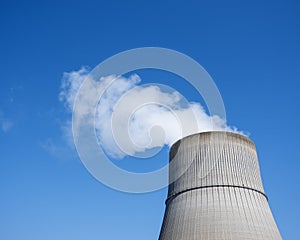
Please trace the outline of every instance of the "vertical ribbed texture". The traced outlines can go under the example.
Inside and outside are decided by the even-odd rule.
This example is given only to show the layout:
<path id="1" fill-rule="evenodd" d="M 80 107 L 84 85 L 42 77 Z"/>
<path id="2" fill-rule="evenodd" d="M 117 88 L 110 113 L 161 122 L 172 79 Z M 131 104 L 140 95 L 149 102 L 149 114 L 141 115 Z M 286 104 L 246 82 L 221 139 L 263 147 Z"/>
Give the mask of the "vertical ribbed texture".
<path id="1" fill-rule="evenodd" d="M 239 134 L 220 132 L 209 132 L 192 135 L 184 138 L 173 145 L 170 151 L 170 159 L 169 188 L 164 219 L 160 234 L 159 240 L 219 240 L 223 239 L 276 240 L 281 238 L 264 193 L 255 146 L 251 140 Z"/>

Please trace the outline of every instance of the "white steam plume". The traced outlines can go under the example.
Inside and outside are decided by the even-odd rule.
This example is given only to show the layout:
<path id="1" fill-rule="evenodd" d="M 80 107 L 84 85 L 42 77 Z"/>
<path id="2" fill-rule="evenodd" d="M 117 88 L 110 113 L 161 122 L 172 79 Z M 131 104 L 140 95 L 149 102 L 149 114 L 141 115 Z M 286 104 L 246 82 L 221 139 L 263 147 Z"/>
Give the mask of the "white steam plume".
<path id="1" fill-rule="evenodd" d="M 168 89 L 167 91 L 162 87 L 158 85 L 137 85 L 142 81 L 138 75 L 134 74 L 128 78 L 113 75 L 101 78 L 99 81 L 95 81 L 90 86 L 86 92 L 87 96 L 85 105 L 90 113 L 94 112 L 94 109 L 89 109 L 89 101 L 88 94 L 96 91 L 101 93 L 108 81 L 114 80 L 112 84 L 107 89 L 99 101 L 95 117 L 95 126 L 98 139 L 106 152 L 111 156 L 115 158 L 121 158 L 127 155 L 134 155 L 157 147 L 161 147 L 165 144 L 169 146 L 182 137 L 198 132 L 213 131 L 225 131 L 238 132 L 236 128 L 228 126 L 224 120 L 218 116 L 209 116 L 204 109 L 199 103 L 189 103 L 176 91 Z M 76 95 L 82 83 L 90 71 L 84 67 L 79 70 L 68 73 L 64 73 L 59 97 L 69 111 L 72 111 Z M 82 110 L 81 114 L 87 114 Z M 94 124 L 93 122 L 85 124 Z"/>

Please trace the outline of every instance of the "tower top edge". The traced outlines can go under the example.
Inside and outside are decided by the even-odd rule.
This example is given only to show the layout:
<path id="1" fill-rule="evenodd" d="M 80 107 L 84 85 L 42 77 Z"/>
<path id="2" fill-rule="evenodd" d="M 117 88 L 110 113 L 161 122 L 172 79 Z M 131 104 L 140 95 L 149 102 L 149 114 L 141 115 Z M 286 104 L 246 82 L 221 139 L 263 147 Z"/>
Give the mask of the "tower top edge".
<path id="1" fill-rule="evenodd" d="M 170 150 L 178 145 L 180 142 L 185 141 L 191 138 L 195 137 L 208 136 L 213 136 L 211 135 L 218 136 L 223 135 L 231 137 L 245 141 L 249 143 L 255 147 L 255 145 L 253 141 L 248 137 L 242 134 L 233 132 L 225 131 L 207 131 L 205 132 L 200 132 L 189 135 L 182 138 L 178 140 L 171 146 Z"/>

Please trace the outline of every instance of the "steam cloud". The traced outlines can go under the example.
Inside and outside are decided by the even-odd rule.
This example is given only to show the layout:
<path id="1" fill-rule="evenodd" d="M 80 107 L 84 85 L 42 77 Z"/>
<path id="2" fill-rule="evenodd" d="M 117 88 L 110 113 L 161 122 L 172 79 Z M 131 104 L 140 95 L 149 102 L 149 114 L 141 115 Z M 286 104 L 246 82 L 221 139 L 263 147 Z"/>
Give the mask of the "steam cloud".
<path id="1" fill-rule="evenodd" d="M 224 120 L 218 116 L 209 116 L 204 109 L 199 103 L 191 102 L 187 102 L 184 97 L 174 90 L 160 85 L 138 85 L 142 82 L 138 75 L 134 74 L 127 78 L 113 75 L 101 78 L 99 81 L 94 81 L 87 90 L 86 106 L 89 106 L 89 101 L 88 94 L 95 91 L 102 92 L 107 82 L 114 80 L 112 84 L 107 88 L 99 101 L 95 117 L 95 126 L 97 136 L 103 148 L 111 157 L 118 158 L 122 158 L 127 155 L 135 155 L 157 147 L 159 148 L 165 145 L 171 145 L 176 141 L 183 137 L 198 132 L 213 131 L 225 131 L 238 132 L 237 128 L 228 126 Z M 87 76 L 89 72 L 88 68 L 83 67 L 78 71 L 64 73 L 59 98 L 65 105 L 68 111 L 72 112 L 75 99 L 81 85 Z M 86 114 L 83 110 L 79 114 Z M 94 109 L 89 109 L 90 112 L 94 112 Z M 93 122 L 85 124 L 94 124 Z"/>

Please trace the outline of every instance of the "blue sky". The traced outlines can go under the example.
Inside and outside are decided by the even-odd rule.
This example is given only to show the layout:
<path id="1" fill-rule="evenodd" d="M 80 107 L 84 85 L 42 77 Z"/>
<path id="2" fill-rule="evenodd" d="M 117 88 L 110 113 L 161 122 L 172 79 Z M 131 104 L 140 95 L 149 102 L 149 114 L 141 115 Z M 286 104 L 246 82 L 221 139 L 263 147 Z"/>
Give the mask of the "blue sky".
<path id="1" fill-rule="evenodd" d="M 119 52 L 133 48 L 153 46 L 173 49 L 188 55 L 197 61 L 210 73 L 218 87 L 225 105 L 228 123 L 250 133 L 250 138 L 256 143 L 265 190 L 274 216 L 284 239 L 298 239 L 300 190 L 298 186 L 300 165 L 299 141 L 300 127 L 299 99 L 300 33 L 300 4 L 296 1 L 143 1 L 12 1 L 0 2 L 0 58 L 1 68 L 0 109 L 0 239 L 71 239 L 75 240 L 84 239 L 157 239 L 163 216 L 167 189 L 145 194 L 132 194 L 115 191 L 96 181 L 82 165 L 75 151 L 68 145 L 62 128 L 70 116 L 59 97 L 61 83 L 64 72 L 78 71 L 82 66 L 94 67 L 107 58 Z M 144 71 L 140 73 L 146 82 L 168 83 L 168 78 L 164 73 Z M 171 86 L 181 91 L 193 101 L 203 101 L 194 92 L 173 81 Z M 167 158 L 166 148 L 158 157 Z M 122 162 L 124 168 L 131 167 Z"/>

